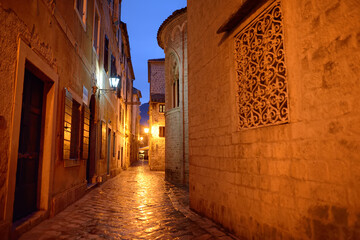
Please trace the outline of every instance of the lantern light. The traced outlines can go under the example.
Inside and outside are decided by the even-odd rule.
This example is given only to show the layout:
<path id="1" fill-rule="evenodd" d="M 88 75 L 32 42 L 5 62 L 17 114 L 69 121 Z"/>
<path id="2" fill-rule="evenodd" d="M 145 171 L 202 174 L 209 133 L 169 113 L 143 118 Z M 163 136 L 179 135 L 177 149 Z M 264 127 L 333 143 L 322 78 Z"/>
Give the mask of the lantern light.
<path id="1" fill-rule="evenodd" d="M 116 92 L 117 90 L 117 88 L 121 78 L 120 77 L 119 75 L 116 75 L 109 78 L 110 89 L 99 89 L 99 91 L 108 92 Z"/>
<path id="2" fill-rule="evenodd" d="M 120 79 L 117 75 L 116 77 L 113 77 L 109 78 L 110 86 L 112 89 L 116 89 L 118 85 Z"/>

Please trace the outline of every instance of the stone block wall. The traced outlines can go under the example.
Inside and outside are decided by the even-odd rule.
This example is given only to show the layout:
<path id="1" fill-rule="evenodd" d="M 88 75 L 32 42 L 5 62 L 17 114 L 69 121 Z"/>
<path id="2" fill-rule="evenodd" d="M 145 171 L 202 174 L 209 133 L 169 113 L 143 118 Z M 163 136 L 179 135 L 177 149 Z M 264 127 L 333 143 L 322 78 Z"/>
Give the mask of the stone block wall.
<path id="1" fill-rule="evenodd" d="M 0 71 L 1 75 L 0 84 L 0 135 L 2 139 L 0 146 L 0 220 L 0 233 L 5 240 L 10 236 L 10 232 L 16 230 L 13 226 L 13 208 L 17 161 L 17 147 L 15 143 L 20 129 L 21 108 L 22 100 L 22 86 L 24 79 L 20 77 L 25 69 L 29 70 L 46 83 L 44 92 L 42 132 L 40 153 L 42 157 L 39 166 L 40 172 L 38 176 L 39 181 L 37 201 L 42 219 L 57 213 L 83 195 L 86 189 L 86 159 L 82 159 L 84 155 L 78 157 L 77 161 L 68 160 L 68 166 L 63 158 L 64 112 L 64 96 L 65 88 L 71 91 L 72 98 L 80 104 L 89 105 L 93 85 L 101 89 L 109 88 L 108 77 L 103 68 L 104 34 L 109 38 L 109 49 L 116 59 L 120 60 L 118 44 L 108 9 L 108 3 L 97 1 L 101 19 L 99 46 L 99 57 L 93 49 L 93 25 L 95 0 L 87 1 L 86 20 L 84 24 L 75 11 L 74 2 L 28 1 L 16 1 L 2 0 L 0 4 Z M 112 122 L 112 134 L 116 131 L 117 109 L 118 99 L 114 96 L 107 97 L 97 91 L 96 121 L 103 120 L 107 122 Z M 113 156 L 110 161 L 110 171 L 113 175 L 119 172 L 121 167 Z M 107 162 L 99 160 L 96 170 L 97 175 L 106 174 L 105 167 Z M 34 225 L 34 215 L 21 224 Z M 95 154 L 97 161 L 100 149 L 96 148 Z M 87 93 L 87 98 L 82 98 Z M 120 66 L 119 60 L 116 65 Z"/>
<path id="2" fill-rule="evenodd" d="M 151 170 L 164 171 L 165 169 L 165 138 L 159 136 L 159 127 L 165 126 L 165 118 L 164 113 L 159 113 L 159 105 L 165 103 L 155 103 L 151 102 L 149 106 L 150 110 L 150 129 L 149 136 L 150 134 L 149 143 L 149 166 Z"/>
<path id="3" fill-rule="evenodd" d="M 159 112 L 159 105 L 164 104 L 165 84 L 165 75 L 164 71 L 165 65 L 165 59 L 149 59 L 148 62 L 148 70 L 150 86 L 150 92 L 149 113 L 149 126 L 150 130 L 149 135 L 149 166 L 151 170 L 165 170 L 165 138 L 159 136 L 159 127 L 165 126 L 165 118 L 164 113 Z"/>
<path id="4" fill-rule="evenodd" d="M 158 42 L 161 47 L 164 48 L 165 58 L 166 100 L 165 100 L 167 112 L 166 113 L 166 154 L 165 179 L 173 183 L 184 185 L 188 185 L 189 174 L 188 157 L 188 85 L 187 38 L 187 21 L 186 8 L 176 11 L 164 21 L 158 32 Z M 173 91 L 174 81 L 178 77 L 179 81 L 179 105 L 174 107 L 173 99 L 174 89 Z"/>
<path id="5" fill-rule="evenodd" d="M 166 180 L 171 181 L 169 182 L 180 184 L 183 180 L 183 146 L 182 142 L 183 136 L 182 131 L 178 131 L 181 125 L 181 111 L 178 109 L 172 109 L 166 113 L 166 145 L 165 156 L 166 160 L 165 165 L 165 176 Z"/>
<path id="6" fill-rule="evenodd" d="M 148 71 L 149 71 L 150 91 L 151 94 L 165 94 L 165 87 L 164 83 L 165 83 L 164 63 L 164 59 L 158 59 L 153 61 L 149 59 L 149 67 Z"/>
<path id="7" fill-rule="evenodd" d="M 357 239 L 360 234 L 360 152 L 360 111 L 358 105 L 360 69 L 358 65 L 360 53 L 360 7 L 358 1 L 325 1 L 317 0 L 295 1 L 282 0 L 285 61 L 287 70 L 289 122 L 285 124 L 242 130 L 238 129 L 239 119 L 236 98 L 238 91 L 237 78 L 235 69 L 234 38 L 246 25 L 246 19 L 227 33 L 215 33 L 245 1 L 188 0 L 189 102 L 190 201 L 191 208 L 222 224 L 243 239 Z"/>

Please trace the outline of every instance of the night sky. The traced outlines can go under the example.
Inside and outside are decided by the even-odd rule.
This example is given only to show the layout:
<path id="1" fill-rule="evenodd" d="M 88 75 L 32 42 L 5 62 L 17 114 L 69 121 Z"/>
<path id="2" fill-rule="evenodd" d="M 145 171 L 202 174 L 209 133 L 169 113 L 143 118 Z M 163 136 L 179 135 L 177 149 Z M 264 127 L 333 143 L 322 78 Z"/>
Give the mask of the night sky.
<path id="1" fill-rule="evenodd" d="M 157 43 L 157 32 L 160 26 L 166 18 L 170 16 L 174 11 L 186 6 L 186 0 L 122 0 L 122 21 L 126 23 L 128 31 L 131 51 L 132 64 L 133 64 L 135 76 L 134 87 L 138 88 L 142 93 L 141 103 L 147 103 L 149 100 L 149 90 L 148 75 L 147 60 L 149 59 L 164 58 L 164 53 Z"/>

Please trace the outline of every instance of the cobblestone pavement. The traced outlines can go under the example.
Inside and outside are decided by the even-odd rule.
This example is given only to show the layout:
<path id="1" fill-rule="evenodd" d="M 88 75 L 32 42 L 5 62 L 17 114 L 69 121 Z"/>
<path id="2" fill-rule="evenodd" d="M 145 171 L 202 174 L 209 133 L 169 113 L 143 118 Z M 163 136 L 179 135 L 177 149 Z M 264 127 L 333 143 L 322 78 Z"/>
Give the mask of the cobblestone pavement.
<path id="1" fill-rule="evenodd" d="M 183 189 L 174 186 L 164 181 L 164 172 L 156 172 L 150 171 L 147 164 L 139 163 L 109 180 L 99 187 L 93 190 L 56 216 L 42 223 L 23 235 L 20 239 L 34 239 L 38 240 L 43 239 L 237 239 L 219 226 L 209 220 L 198 215 L 190 210 L 188 206 L 188 192 Z"/>

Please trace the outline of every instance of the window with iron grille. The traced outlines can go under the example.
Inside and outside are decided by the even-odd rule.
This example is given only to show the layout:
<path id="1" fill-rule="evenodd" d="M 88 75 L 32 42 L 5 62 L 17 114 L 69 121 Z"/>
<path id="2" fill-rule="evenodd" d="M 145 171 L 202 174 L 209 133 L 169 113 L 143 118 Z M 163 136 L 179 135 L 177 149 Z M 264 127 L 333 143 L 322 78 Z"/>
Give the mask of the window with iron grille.
<path id="1" fill-rule="evenodd" d="M 164 113 L 165 111 L 165 105 L 163 104 L 159 104 L 159 111 L 160 113 Z"/>
<path id="2" fill-rule="evenodd" d="M 283 27 L 280 1 L 275 1 L 259 14 L 235 36 L 235 60 L 237 84 L 238 85 L 237 96 L 239 123 L 239 129 L 243 129 L 254 128 L 285 123 L 289 122 L 288 106 L 287 81 L 286 74 Z"/>

